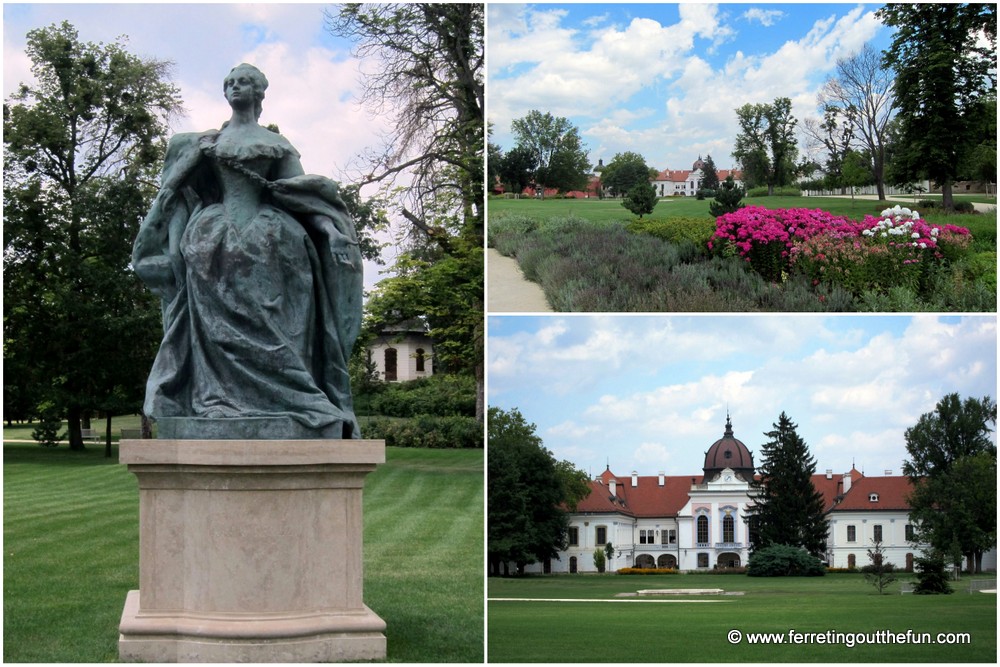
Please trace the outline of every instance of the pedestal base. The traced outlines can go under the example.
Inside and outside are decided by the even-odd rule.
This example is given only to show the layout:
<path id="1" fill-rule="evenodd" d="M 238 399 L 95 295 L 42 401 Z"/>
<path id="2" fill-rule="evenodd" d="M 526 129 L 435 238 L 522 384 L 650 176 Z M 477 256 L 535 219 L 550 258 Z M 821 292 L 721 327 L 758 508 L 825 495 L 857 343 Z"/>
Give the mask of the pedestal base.
<path id="1" fill-rule="evenodd" d="M 377 660 L 386 658 L 385 623 L 362 602 L 362 493 L 364 477 L 385 459 L 383 441 L 318 440 L 266 441 L 203 440 L 122 440 L 120 458 L 138 478 L 140 493 L 140 590 L 130 592 L 121 618 L 119 652 L 122 661 L 167 662 L 289 662 Z"/>

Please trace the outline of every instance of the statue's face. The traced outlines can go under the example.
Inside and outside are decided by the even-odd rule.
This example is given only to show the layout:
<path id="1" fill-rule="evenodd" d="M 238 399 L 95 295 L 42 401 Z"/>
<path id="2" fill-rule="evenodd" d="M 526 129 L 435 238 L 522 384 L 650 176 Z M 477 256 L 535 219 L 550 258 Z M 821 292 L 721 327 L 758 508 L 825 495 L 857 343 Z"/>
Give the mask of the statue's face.
<path id="1" fill-rule="evenodd" d="M 244 68 L 237 68 L 231 72 L 224 82 L 224 94 L 232 107 L 242 107 L 251 106 L 263 99 L 263 89 L 254 71 Z"/>

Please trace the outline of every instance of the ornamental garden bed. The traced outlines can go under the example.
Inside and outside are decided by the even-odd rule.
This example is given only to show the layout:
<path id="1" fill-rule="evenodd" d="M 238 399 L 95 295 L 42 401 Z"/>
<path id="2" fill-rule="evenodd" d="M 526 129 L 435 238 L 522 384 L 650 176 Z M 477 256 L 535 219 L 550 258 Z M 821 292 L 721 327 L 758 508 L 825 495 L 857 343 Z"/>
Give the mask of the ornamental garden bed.
<path id="1" fill-rule="evenodd" d="M 512 207 L 489 221 L 489 243 L 501 253 L 516 258 L 526 278 L 540 284 L 555 311 L 665 312 L 670 311 L 789 312 L 890 311 L 993 312 L 996 308 L 996 214 L 935 216 L 927 221 L 916 211 L 900 206 L 850 216 L 799 207 L 748 206 L 718 219 L 694 215 L 626 221 L 602 221 L 570 215 L 540 218 L 518 215 Z"/>

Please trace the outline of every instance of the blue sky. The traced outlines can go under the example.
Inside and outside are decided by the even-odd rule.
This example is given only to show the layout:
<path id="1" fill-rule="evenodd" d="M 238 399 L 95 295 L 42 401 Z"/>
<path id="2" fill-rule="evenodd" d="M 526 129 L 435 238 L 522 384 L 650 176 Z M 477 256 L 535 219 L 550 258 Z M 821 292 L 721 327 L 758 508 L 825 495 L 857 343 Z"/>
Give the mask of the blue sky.
<path id="1" fill-rule="evenodd" d="M 879 5 L 853 4 L 490 4 L 488 13 L 489 117 L 493 124 L 493 141 L 506 149 L 511 147 L 510 122 L 534 109 L 569 118 L 579 129 L 592 161 L 608 161 L 618 152 L 637 151 L 655 168 L 688 169 L 698 156 L 711 154 L 718 168 L 733 167 L 731 153 L 737 130 L 734 110 L 746 103 L 770 102 L 781 95 L 793 100 L 793 114 L 801 121 L 816 114 L 816 93 L 833 73 L 837 59 L 847 57 L 867 43 L 880 50 L 889 45 L 892 34 L 873 17 Z"/>
<path id="2" fill-rule="evenodd" d="M 904 432 L 948 393 L 996 397 L 996 317 L 775 315 L 687 316 L 635 315 L 492 316 L 488 323 L 488 401 L 491 408 L 519 409 L 554 455 L 596 475 L 608 464 L 616 474 L 699 474 L 706 449 L 723 434 L 728 409 L 736 435 L 756 454 L 783 410 L 797 424 L 821 470 L 847 471 L 853 463 L 866 474 L 899 473 L 906 457 Z"/>
<path id="3" fill-rule="evenodd" d="M 261 123 L 276 123 L 302 155 L 304 170 L 348 183 L 361 172 L 355 158 L 367 148 L 378 145 L 380 133 L 386 130 L 385 121 L 358 105 L 361 71 L 375 65 L 351 58 L 351 44 L 330 35 L 324 30 L 324 11 L 330 4 L 277 3 L 273 4 L 61 4 L 37 3 L 29 4 L 4 4 L 3 96 L 6 100 L 22 81 L 31 80 L 30 62 L 24 53 L 27 31 L 67 20 L 75 26 L 82 41 L 111 43 L 123 34 L 129 38 L 126 47 L 136 55 L 174 62 L 173 79 L 180 88 L 186 113 L 173 122 L 172 131 L 202 131 L 220 126 L 231 113 L 223 96 L 221 82 L 232 66 L 245 61 L 259 66 L 269 80 Z M 369 288 L 380 278 L 378 266 L 366 265 L 365 286 Z"/>

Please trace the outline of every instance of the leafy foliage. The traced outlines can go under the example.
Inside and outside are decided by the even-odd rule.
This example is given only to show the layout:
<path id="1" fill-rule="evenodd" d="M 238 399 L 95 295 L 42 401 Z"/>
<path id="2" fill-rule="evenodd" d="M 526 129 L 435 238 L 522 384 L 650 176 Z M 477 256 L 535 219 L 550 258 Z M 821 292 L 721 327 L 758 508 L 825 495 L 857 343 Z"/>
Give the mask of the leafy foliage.
<path id="1" fill-rule="evenodd" d="M 586 151 L 579 134 L 579 130 L 563 117 L 555 117 L 551 113 L 532 110 L 525 116 L 512 121 L 511 128 L 518 148 L 529 150 L 534 165 L 533 182 L 539 189 L 554 188 L 565 191 L 579 189 L 585 186 L 590 165 Z"/>
<path id="2" fill-rule="evenodd" d="M 604 168 L 601 174 L 601 181 L 604 188 L 610 190 L 612 196 L 620 196 L 629 193 L 637 186 L 643 184 L 649 184 L 650 176 L 650 169 L 643 157 L 637 153 L 629 151 L 615 155 Z"/>
<path id="3" fill-rule="evenodd" d="M 528 564 L 551 557 L 558 557 L 558 550 L 564 546 L 569 521 L 566 512 L 559 506 L 565 501 L 554 458 L 535 433 L 535 426 L 527 422 L 516 408 L 508 412 L 492 406 L 489 411 L 487 426 L 489 448 L 487 482 L 488 495 L 487 510 L 487 552 L 490 575 L 507 573 L 507 563 L 514 563 L 519 573 Z"/>
<path id="4" fill-rule="evenodd" d="M 4 103 L 4 275 L 5 361 L 10 363 L 5 379 L 5 406 L 30 417 L 33 405 L 46 400 L 68 416 L 70 448 L 82 450 L 81 419 L 92 410 L 135 411 L 141 404 L 144 384 L 161 331 L 157 304 L 130 271 L 131 243 L 154 192 L 151 185 L 163 148 L 169 118 L 181 108 L 177 89 L 169 80 L 168 63 L 140 58 L 127 52 L 120 43 L 100 44 L 82 42 L 73 26 L 66 22 L 29 32 L 27 52 L 37 84 L 24 84 Z M 8 390 L 16 403 L 7 402 Z"/>
<path id="5" fill-rule="evenodd" d="M 950 552 L 964 555 L 979 568 L 981 564 L 982 554 L 996 545 L 996 446 L 990 439 L 991 425 L 996 423 L 996 404 L 990 397 L 961 399 L 956 392 L 941 398 L 933 412 L 922 415 L 916 424 L 905 432 L 906 445 L 910 458 L 904 462 L 903 471 L 913 479 L 913 490 L 908 500 L 911 507 L 911 516 L 918 524 L 920 537 L 942 553 Z"/>
<path id="6" fill-rule="evenodd" d="M 997 18 L 995 4 L 919 4 L 889 4 L 878 10 L 877 15 L 885 24 L 895 29 L 892 44 L 883 54 L 883 65 L 895 71 L 895 95 L 898 106 L 899 134 L 893 159 L 900 179 L 928 178 L 941 186 L 944 206 L 950 209 L 952 205 L 952 184 L 958 176 L 963 160 L 979 144 L 983 119 L 988 116 L 991 130 L 995 135 L 995 105 L 991 117 L 989 102 L 996 98 L 996 75 L 995 62 Z"/>

